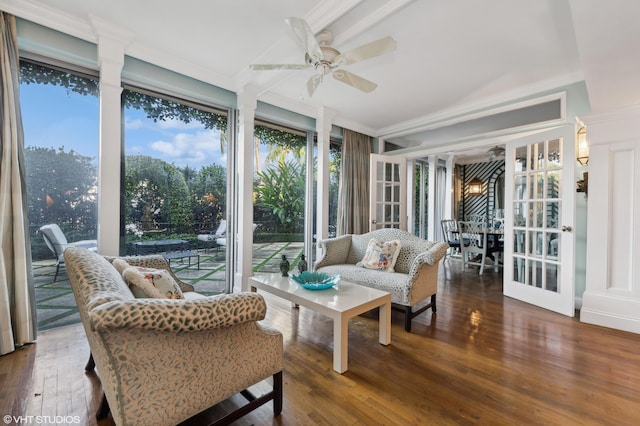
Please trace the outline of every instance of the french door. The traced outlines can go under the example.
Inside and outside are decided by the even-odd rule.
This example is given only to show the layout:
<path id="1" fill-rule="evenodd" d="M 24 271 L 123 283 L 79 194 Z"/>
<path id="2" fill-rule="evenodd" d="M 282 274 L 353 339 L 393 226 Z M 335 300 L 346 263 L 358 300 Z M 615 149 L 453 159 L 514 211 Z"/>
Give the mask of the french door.
<path id="1" fill-rule="evenodd" d="M 406 158 L 379 154 L 371 154 L 370 167 L 370 230 L 389 228 L 407 229 L 407 183 Z"/>
<path id="2" fill-rule="evenodd" d="M 525 137 L 507 143 L 505 165 L 505 236 L 504 295 L 569 316 L 574 316 L 575 302 L 574 261 L 574 237 L 573 230 L 575 214 L 574 164 L 575 160 L 574 152 L 575 134 L 572 124 Z"/>

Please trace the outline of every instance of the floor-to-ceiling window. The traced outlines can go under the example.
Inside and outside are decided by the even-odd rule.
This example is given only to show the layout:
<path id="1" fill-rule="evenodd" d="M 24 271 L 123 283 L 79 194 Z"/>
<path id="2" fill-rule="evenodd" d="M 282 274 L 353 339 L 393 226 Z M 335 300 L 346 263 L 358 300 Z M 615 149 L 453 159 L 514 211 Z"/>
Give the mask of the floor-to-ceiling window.
<path id="1" fill-rule="evenodd" d="M 199 235 L 215 234 L 227 214 L 227 115 L 223 110 L 127 86 L 123 92 L 124 128 L 124 213 L 125 245 L 122 251 L 128 254 L 170 253 L 200 250 L 198 259 L 180 258 L 171 266 L 186 273 L 181 275 L 182 279 L 196 286 L 201 293 L 218 293 L 224 291 L 226 280 L 226 236 L 216 239 L 198 239 Z"/>
<path id="2" fill-rule="evenodd" d="M 428 226 L 429 210 L 429 170 L 428 163 L 423 161 L 416 161 L 414 168 L 415 189 L 414 200 L 414 217 L 413 230 L 414 234 L 422 238 L 426 238 Z"/>
<path id="3" fill-rule="evenodd" d="M 342 159 L 342 144 L 331 140 L 329 152 L 329 203 L 328 207 L 329 211 L 328 230 L 328 236 L 331 238 L 336 236 L 337 227 L 338 201 L 340 178 Z"/>
<path id="4" fill-rule="evenodd" d="M 306 184 L 307 175 L 306 160 L 308 145 L 306 132 L 277 125 L 259 120 L 255 125 L 254 176 L 254 223 L 255 229 L 254 240 L 259 246 L 254 252 L 254 262 L 260 271 L 278 271 L 282 255 L 286 256 L 292 268 L 296 266 L 303 252 L 305 220 Z M 260 250 L 260 245 L 264 245 L 265 250 Z"/>
<path id="5" fill-rule="evenodd" d="M 64 64 L 53 66 L 22 59 L 20 73 L 20 96 L 25 145 L 25 162 L 29 226 L 35 281 L 36 300 L 38 311 L 38 328 L 42 329 L 77 322 L 78 316 L 64 266 L 56 267 L 57 259 L 52 250 L 47 247 L 42 233 L 37 232 L 42 225 L 57 224 L 68 242 L 97 239 L 97 184 L 99 117 L 98 84 L 97 77 L 87 70 L 72 69 Z"/>

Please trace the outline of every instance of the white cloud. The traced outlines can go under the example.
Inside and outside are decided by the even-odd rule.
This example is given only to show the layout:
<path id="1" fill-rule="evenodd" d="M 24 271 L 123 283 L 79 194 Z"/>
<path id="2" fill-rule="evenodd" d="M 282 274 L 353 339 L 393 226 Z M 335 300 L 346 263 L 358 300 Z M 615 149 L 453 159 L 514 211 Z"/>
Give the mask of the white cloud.
<path id="1" fill-rule="evenodd" d="M 155 123 L 160 129 L 167 130 L 179 130 L 198 129 L 203 129 L 203 124 L 198 121 L 194 120 L 189 123 L 186 123 L 180 120 L 174 119 L 166 119 L 166 120 Z"/>
<path id="2" fill-rule="evenodd" d="M 151 151 L 150 155 L 157 157 L 181 167 L 189 166 L 196 169 L 212 164 L 226 164 L 226 154 L 222 155 L 220 152 L 220 133 L 216 130 L 205 130 L 192 133 L 177 133 L 169 140 L 158 140 L 151 142 L 148 146 Z"/>
<path id="3" fill-rule="evenodd" d="M 143 121 L 139 119 L 135 119 L 131 120 L 125 118 L 125 129 L 130 130 L 134 130 L 139 129 L 144 127 L 144 125 Z"/>

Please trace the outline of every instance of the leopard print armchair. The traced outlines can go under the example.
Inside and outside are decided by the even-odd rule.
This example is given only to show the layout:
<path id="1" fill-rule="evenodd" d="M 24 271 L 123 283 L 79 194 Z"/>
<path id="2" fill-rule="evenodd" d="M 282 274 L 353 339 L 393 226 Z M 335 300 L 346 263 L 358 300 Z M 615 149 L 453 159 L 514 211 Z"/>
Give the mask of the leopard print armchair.
<path id="1" fill-rule="evenodd" d="M 391 293 L 393 307 L 405 310 L 405 331 L 411 331 L 411 319 L 430 308 L 436 313 L 436 296 L 438 280 L 439 263 L 449 247 L 447 243 L 422 239 L 406 231 L 390 228 L 385 228 L 358 235 L 349 234 L 334 238 L 318 241 L 323 253 L 314 266 L 317 271 L 340 274 L 341 278 L 361 285 L 378 289 Z M 394 272 L 367 269 L 356 264 L 365 256 L 369 242 L 373 237 L 383 241 L 400 240 L 401 247 L 394 268 Z M 414 311 L 413 307 L 429 297 L 431 302 Z"/>
<path id="2" fill-rule="evenodd" d="M 263 298 L 256 293 L 243 293 L 170 299 L 135 298 L 120 274 L 107 259 L 86 249 L 70 248 L 64 252 L 65 263 L 92 354 L 102 383 L 105 396 L 100 414 L 110 411 L 116 425 L 175 425 L 240 392 L 251 401 L 240 409 L 253 409 L 273 399 L 275 415 L 279 415 L 282 408 L 283 339 L 281 333 L 258 322 L 265 318 L 266 306 Z M 130 264 L 171 270 L 166 261 L 159 255 L 127 258 Z M 246 391 L 248 387 L 273 376 L 273 390 L 256 399 Z M 193 292 L 193 286 L 178 282 L 184 292 Z M 227 415 L 231 419 L 239 417 L 238 411 Z"/>

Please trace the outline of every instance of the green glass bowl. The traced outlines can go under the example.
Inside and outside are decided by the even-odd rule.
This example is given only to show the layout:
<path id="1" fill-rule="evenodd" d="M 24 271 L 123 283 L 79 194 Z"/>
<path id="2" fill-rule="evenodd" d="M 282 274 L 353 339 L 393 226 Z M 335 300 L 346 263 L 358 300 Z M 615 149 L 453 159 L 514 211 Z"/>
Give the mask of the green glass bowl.
<path id="1" fill-rule="evenodd" d="M 311 290 L 321 290 L 330 288 L 336 285 L 340 279 L 340 274 L 329 274 L 321 272 L 313 272 L 305 271 L 298 275 L 292 275 L 291 279 L 303 288 Z"/>

